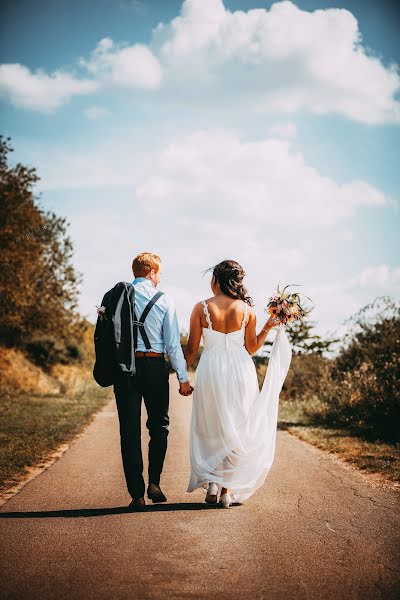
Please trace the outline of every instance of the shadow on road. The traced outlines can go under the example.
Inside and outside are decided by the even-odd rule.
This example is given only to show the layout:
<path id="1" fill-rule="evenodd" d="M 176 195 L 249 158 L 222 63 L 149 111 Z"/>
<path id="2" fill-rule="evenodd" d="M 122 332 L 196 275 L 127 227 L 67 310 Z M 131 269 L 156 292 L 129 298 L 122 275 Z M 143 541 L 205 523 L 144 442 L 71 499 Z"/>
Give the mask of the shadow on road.
<path id="1" fill-rule="evenodd" d="M 105 508 L 52 510 L 53 511 L 32 511 L 26 512 L 22 511 L 10 512 L 0 512 L 0 519 L 37 518 L 55 518 L 59 517 L 66 518 L 89 517 L 123 514 L 141 514 L 149 512 L 181 511 L 184 510 L 213 510 L 223 508 L 218 505 L 210 505 L 203 503 L 172 503 L 166 504 L 146 505 L 145 509 L 140 511 L 135 511 L 125 506 Z M 241 506 L 238 503 L 231 506 Z"/>

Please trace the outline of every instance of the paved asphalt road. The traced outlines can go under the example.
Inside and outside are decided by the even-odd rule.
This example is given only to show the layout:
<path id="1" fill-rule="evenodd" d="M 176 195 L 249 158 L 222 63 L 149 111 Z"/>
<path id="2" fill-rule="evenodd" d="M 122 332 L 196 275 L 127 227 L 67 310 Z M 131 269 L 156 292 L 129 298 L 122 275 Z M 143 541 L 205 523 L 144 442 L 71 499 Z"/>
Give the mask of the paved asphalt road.
<path id="1" fill-rule="evenodd" d="M 246 504 L 227 510 L 205 506 L 203 492 L 186 493 L 189 465 L 187 445 L 191 401 L 176 394 L 176 381 L 172 379 L 171 424 L 168 453 L 162 483 L 169 501 L 166 505 L 149 506 L 145 513 L 129 513 L 126 509 L 129 499 L 125 487 L 119 449 L 118 421 L 113 400 L 107 406 L 61 458 L 29 483 L 0 509 L 1 545 L 1 598 L 52 599 L 216 599 L 375 599 L 400 597 L 399 563 L 397 555 L 400 524 L 398 495 L 372 486 L 360 475 L 331 457 L 283 432 L 278 433 L 276 459 L 266 483 Z"/>

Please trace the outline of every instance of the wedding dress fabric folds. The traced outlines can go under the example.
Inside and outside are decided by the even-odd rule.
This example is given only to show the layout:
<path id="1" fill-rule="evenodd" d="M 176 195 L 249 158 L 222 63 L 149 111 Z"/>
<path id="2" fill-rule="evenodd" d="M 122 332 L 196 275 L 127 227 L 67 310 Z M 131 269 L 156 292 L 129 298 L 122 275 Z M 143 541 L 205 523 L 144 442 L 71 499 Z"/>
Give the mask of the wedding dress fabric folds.
<path id="1" fill-rule="evenodd" d="M 229 488 L 233 502 L 244 502 L 264 483 L 273 461 L 275 449 L 279 396 L 290 365 L 292 352 L 284 327 L 280 324 L 273 345 L 265 379 L 260 392 L 255 366 L 244 345 L 248 308 L 246 303 L 241 329 L 227 334 L 213 330 L 207 304 L 203 301 L 208 327 L 202 330 L 204 348 L 196 373 L 190 429 L 190 447 L 191 473 L 187 491 L 191 492 L 198 488 L 208 489 L 208 482 L 216 482 L 219 486 Z"/>

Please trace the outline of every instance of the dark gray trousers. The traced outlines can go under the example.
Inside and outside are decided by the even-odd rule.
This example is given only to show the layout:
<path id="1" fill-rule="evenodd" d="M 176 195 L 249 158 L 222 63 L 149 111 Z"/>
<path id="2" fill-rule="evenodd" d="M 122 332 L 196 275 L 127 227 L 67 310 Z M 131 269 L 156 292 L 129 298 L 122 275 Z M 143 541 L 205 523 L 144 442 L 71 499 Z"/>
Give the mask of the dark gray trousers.
<path id="1" fill-rule="evenodd" d="M 137 372 L 135 378 L 120 372 L 114 385 L 114 390 L 119 418 L 122 461 L 128 490 L 132 498 L 136 499 L 144 496 L 145 484 L 143 477 L 143 462 L 141 444 L 141 407 L 143 398 L 148 416 L 146 424 L 150 437 L 148 456 L 149 465 L 148 470 L 149 483 L 159 484 L 167 447 L 167 441 L 169 430 L 169 374 L 168 365 L 163 356 L 136 358 L 136 364 Z"/>

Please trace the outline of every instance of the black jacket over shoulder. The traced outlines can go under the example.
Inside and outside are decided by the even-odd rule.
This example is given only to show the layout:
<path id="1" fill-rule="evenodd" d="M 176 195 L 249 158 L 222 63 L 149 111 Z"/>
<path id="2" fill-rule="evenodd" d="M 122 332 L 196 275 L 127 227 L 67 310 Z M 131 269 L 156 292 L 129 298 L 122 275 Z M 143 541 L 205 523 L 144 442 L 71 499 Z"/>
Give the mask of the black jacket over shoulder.
<path id="1" fill-rule="evenodd" d="M 96 360 L 93 371 L 94 378 L 100 386 L 107 387 L 114 384 L 116 376 L 119 372 L 124 372 L 132 376 L 136 373 L 133 335 L 134 287 L 131 283 L 119 282 L 103 296 L 101 306 L 105 309 L 102 315 L 98 315 L 94 336 L 94 340 Z"/>

